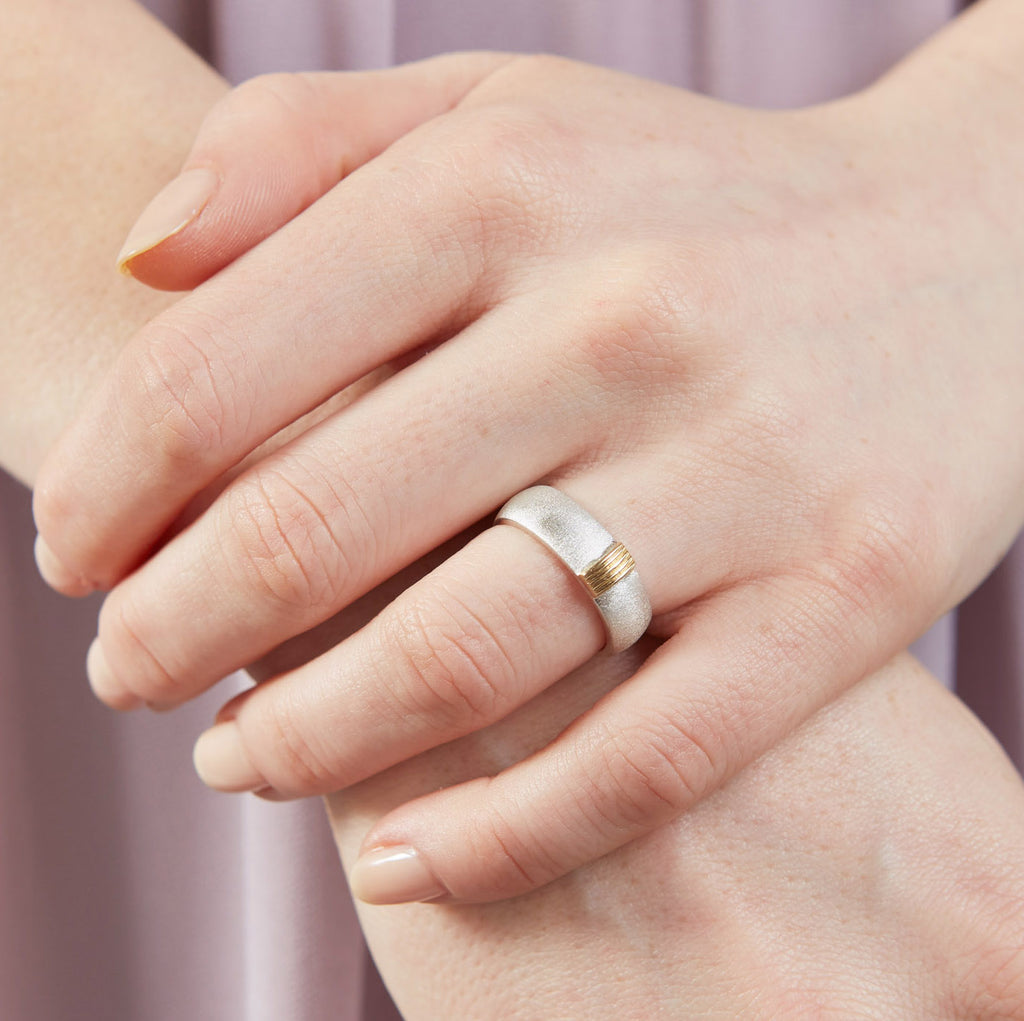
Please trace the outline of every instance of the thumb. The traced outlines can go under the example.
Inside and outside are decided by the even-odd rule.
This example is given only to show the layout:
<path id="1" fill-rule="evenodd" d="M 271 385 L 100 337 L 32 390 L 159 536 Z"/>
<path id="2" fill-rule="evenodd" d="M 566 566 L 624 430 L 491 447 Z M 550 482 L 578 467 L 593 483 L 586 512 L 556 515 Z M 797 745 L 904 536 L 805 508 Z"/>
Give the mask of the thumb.
<path id="1" fill-rule="evenodd" d="M 511 58 L 507 55 L 478 53 L 449 55 L 384 71 L 352 73 L 276 74 L 254 78 L 232 91 L 209 112 L 180 174 L 151 201 L 132 228 L 117 260 L 120 270 L 155 288 L 181 290 L 194 288 L 286 223 L 350 173 L 414 127 L 453 108 L 481 80 Z"/>

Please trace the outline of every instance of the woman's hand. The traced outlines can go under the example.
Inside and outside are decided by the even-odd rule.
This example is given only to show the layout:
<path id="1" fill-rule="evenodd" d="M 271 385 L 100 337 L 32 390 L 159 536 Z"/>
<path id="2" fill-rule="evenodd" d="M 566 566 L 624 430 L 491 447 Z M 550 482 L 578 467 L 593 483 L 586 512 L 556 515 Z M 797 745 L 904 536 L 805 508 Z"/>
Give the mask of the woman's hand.
<path id="1" fill-rule="evenodd" d="M 381 973 L 408 1021 L 443 1017 L 509 1021 L 603 1019 L 768 1021 L 831 1018 L 1021 1021 L 1024 1015 L 1024 787 L 988 733 L 912 659 L 904 655 L 840 698 L 694 810 L 630 845 L 530 895 L 505 904 L 360 908 L 361 922 Z M 373 823 L 396 806 L 441 785 L 499 770 L 516 754 L 537 746 L 628 674 L 628 657 L 591 663 L 494 728 L 425 754 L 328 800 L 337 840 L 350 866 Z"/>
<path id="2" fill-rule="evenodd" d="M 556 882 L 507 903 L 359 908 L 363 930 L 386 983 L 408 1021 L 443 1017 L 480 1019 L 666 1019 L 928 1018 L 934 1021 L 1024 1021 L 1024 785 L 990 734 L 911 657 L 904 654 L 836 700 L 716 793 L 673 822 Z M 493 726 L 412 758 L 326 800 L 337 845 L 360 893 L 359 854 L 380 820 L 398 807 L 451 785 L 499 773 L 547 744 L 638 668 L 655 644 L 646 639 L 622 656 L 596 658 Z M 464 543 L 463 536 L 367 596 L 315 632 L 297 637 L 253 670 L 268 678 L 306 660 L 369 622 L 392 597 Z"/>
<path id="3" fill-rule="evenodd" d="M 379 969 L 407 1021 L 442 1017 L 528 1021 L 536 1019 L 680 1019 L 927 1018 L 933 1021 L 1024 1021 L 1024 785 L 989 732 L 912 658 L 904 654 L 842 695 L 719 791 L 664 827 L 526 896 L 502 903 L 359 908 L 362 927 Z M 501 772 L 545 745 L 637 669 L 655 644 L 647 639 L 622 656 L 596 658 L 493 726 L 412 758 L 326 800 L 336 842 L 359 893 L 359 854 L 380 820 L 398 807 L 445 787 Z M 438 550 L 309 635 L 298 636 L 253 671 L 268 678 L 303 661 L 368 623 L 394 595 L 464 543 L 464 537 Z"/>
<path id="4" fill-rule="evenodd" d="M 192 194 L 185 216 L 196 214 L 171 242 L 202 257 L 206 225 L 210 271 L 303 206 L 312 187 L 353 172 L 283 228 L 145 329 L 124 355 L 105 390 L 53 455 L 36 492 L 49 576 L 68 590 L 117 584 L 104 608 L 89 668 L 95 688 L 112 705 L 140 699 L 173 705 L 318 622 L 537 480 L 552 482 L 586 506 L 632 551 L 655 608 L 654 632 L 671 638 L 628 681 L 537 754 L 491 779 L 465 783 L 394 812 L 371 832 L 369 862 L 380 862 L 376 848 L 409 847 L 388 888 L 387 865 L 378 867 L 377 899 L 448 895 L 470 901 L 513 895 L 551 880 L 681 812 L 898 649 L 981 579 L 1020 527 L 1024 443 L 1019 428 L 1023 322 L 1015 288 L 1024 262 L 1019 198 L 1009 168 L 997 167 L 981 181 L 942 89 L 934 95 L 935 121 L 918 122 L 907 113 L 922 95 L 901 80 L 842 104 L 797 113 L 758 113 L 724 106 L 669 88 L 550 58 L 451 57 L 384 75 L 273 80 L 230 99 L 218 138 L 200 140 L 221 189 L 201 203 Z M 197 750 L 201 772 L 223 789 L 269 789 L 296 797 L 348 785 L 402 759 L 496 721 L 596 653 L 604 641 L 600 620 L 579 585 L 530 536 L 493 527 L 384 609 L 368 626 L 314 662 L 276 677 L 231 705 Z M 311 171 L 291 201 L 271 200 L 265 222 L 237 236 L 240 195 L 277 194 L 274 175 L 295 158 L 237 161 L 231 102 L 311 119 L 318 130 L 295 133 Z M 266 456 L 251 455 L 278 429 L 310 412 L 351 381 L 394 359 L 398 372 L 346 408 Z M 247 456 L 250 462 L 197 519 L 149 558 L 177 514 Z M 324 142 L 323 124 L 336 124 L 335 141 Z"/>

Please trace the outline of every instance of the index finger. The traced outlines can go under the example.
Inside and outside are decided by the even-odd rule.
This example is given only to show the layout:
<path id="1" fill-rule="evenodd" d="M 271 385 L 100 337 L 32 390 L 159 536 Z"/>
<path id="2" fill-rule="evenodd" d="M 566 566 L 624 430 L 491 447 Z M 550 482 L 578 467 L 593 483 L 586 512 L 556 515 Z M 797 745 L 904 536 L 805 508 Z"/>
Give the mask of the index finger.
<path id="1" fill-rule="evenodd" d="M 274 236 L 143 329 L 125 349 L 106 385 L 56 447 L 40 474 L 34 508 L 40 533 L 59 563 L 88 587 L 110 587 L 143 560 L 189 500 L 273 434 L 367 372 L 428 341 L 462 315 L 479 277 L 479 218 L 469 214 L 462 184 L 433 159 L 419 159 L 415 142 L 408 153 L 384 153 L 373 172 L 355 173 Z M 508 57 L 472 61 L 472 75 L 458 62 L 444 66 L 466 89 Z"/>

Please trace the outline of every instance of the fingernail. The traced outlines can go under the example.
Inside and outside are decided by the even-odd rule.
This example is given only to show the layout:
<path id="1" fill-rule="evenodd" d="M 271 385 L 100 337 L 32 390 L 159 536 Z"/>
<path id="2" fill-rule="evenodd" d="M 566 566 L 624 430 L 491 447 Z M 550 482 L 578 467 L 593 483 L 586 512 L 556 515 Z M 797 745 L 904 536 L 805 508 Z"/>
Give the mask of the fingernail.
<path id="1" fill-rule="evenodd" d="M 354 865 L 349 879 L 353 895 L 366 903 L 380 905 L 432 901 L 449 893 L 430 871 L 416 850 L 407 846 L 393 846 L 372 849 L 361 856 Z"/>
<path id="2" fill-rule="evenodd" d="M 142 699 L 125 687 L 116 677 L 110 668 L 99 639 L 95 638 L 87 652 L 86 669 L 90 685 L 97 698 L 110 707 L 122 711 L 129 711 L 139 708 L 142 704 Z"/>
<path id="3" fill-rule="evenodd" d="M 245 792 L 259 790 L 267 786 L 267 782 L 252 765 L 243 745 L 239 728 L 234 722 L 218 723 L 200 736 L 195 745 L 193 755 L 194 767 L 200 778 L 207 786 L 223 792 Z"/>
<path id="4" fill-rule="evenodd" d="M 148 700 L 143 704 L 152 712 L 161 714 L 170 712 L 179 707 L 178 703 L 168 702 L 163 702 L 152 700 Z"/>
<path id="5" fill-rule="evenodd" d="M 68 569 L 52 550 L 41 535 L 37 535 L 34 546 L 34 554 L 39 573 L 49 586 L 65 595 L 78 597 L 86 595 L 94 591 L 94 587 L 87 581 Z"/>
<path id="6" fill-rule="evenodd" d="M 282 803 L 294 800 L 293 798 L 277 791 L 273 788 L 268 786 L 251 792 L 257 797 L 268 802 Z"/>
<path id="7" fill-rule="evenodd" d="M 181 231 L 200 214 L 218 188 L 220 181 L 218 174 L 210 168 L 200 167 L 185 171 L 169 183 L 146 207 L 132 228 L 117 258 L 118 267 L 124 272 L 130 274 L 130 263 L 132 259 L 150 250 Z"/>

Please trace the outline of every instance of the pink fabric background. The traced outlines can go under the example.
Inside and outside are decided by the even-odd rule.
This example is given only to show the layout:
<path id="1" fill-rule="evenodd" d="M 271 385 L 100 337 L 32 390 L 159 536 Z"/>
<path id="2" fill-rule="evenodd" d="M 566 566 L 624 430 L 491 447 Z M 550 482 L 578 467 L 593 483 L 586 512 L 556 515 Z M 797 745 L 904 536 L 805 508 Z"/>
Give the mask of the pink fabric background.
<path id="1" fill-rule="evenodd" d="M 174 715 L 118 717 L 99 707 L 88 695 L 81 663 L 95 627 L 96 604 L 70 604 L 50 595 L 36 579 L 30 552 L 33 535 L 26 493 L 0 476 L 0 904 L 0 1017 L 14 1021 L 183 1021 L 381 1021 L 395 1017 L 363 948 L 319 803 L 282 806 L 210 794 L 192 777 L 190 745 L 222 699 L 222 693 Z M 233 81 L 269 70 L 372 67 L 462 47 L 555 51 L 709 91 L 737 102 L 781 106 L 812 102 L 861 87 L 950 17 L 954 0 L 775 0 L 769 5 L 732 0 L 518 0 L 514 3 L 444 0 L 152 0 L 150 7 L 220 65 Z M 955 618 L 946 619 L 917 647 L 928 663 L 972 701 L 1020 762 L 1024 739 L 1024 551 L 1020 546 Z"/>

